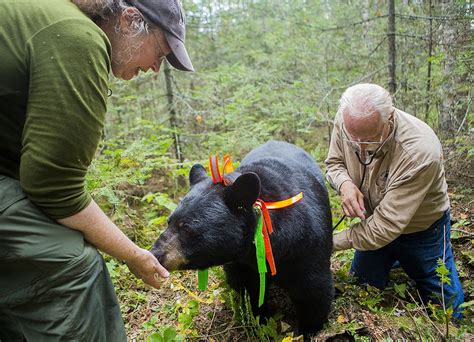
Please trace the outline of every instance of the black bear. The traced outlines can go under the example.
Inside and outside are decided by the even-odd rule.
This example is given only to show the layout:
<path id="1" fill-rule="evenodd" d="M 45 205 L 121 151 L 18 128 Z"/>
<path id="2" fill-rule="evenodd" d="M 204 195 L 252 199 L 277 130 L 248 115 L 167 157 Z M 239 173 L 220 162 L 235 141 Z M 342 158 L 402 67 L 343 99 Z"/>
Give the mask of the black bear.
<path id="1" fill-rule="evenodd" d="M 289 198 L 302 191 L 304 199 L 292 205 L 278 210 L 270 210 L 273 232 L 270 237 L 277 272 L 274 277 L 267 273 L 266 284 L 273 282 L 287 292 L 295 307 L 298 322 L 297 333 L 307 336 L 318 331 L 327 320 L 334 292 L 330 263 L 332 243 L 331 215 L 328 196 L 321 171 L 309 154 L 295 145 L 278 141 L 270 141 L 253 150 L 244 158 L 236 171 L 225 176 L 230 182 L 215 184 L 202 165 L 195 164 L 190 171 L 190 190 L 169 218 L 167 230 L 154 243 L 151 251 L 167 270 L 202 269 L 217 265 L 223 265 L 228 283 L 234 289 L 240 292 L 247 291 L 255 314 L 266 312 L 265 304 L 258 308 L 259 284 L 254 238 L 257 222 L 257 215 L 253 207 L 257 199 L 272 202 Z"/>

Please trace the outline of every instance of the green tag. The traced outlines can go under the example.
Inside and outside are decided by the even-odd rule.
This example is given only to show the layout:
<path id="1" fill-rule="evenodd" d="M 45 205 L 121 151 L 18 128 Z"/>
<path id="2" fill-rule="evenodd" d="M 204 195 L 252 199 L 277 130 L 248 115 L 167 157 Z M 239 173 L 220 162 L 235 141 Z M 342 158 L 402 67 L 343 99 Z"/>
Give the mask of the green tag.
<path id="1" fill-rule="evenodd" d="M 206 289 L 208 285 L 208 269 L 203 269 L 205 270 L 198 270 L 198 289 L 201 290 L 206 290 Z"/>
<path id="2" fill-rule="evenodd" d="M 259 307 L 264 303 L 265 288 L 266 274 L 267 270 L 266 263 L 265 248 L 263 235 L 262 214 L 258 209 L 257 227 L 256 225 L 255 237 L 256 255 L 258 270 L 260 276 L 259 299 L 258 305 Z"/>

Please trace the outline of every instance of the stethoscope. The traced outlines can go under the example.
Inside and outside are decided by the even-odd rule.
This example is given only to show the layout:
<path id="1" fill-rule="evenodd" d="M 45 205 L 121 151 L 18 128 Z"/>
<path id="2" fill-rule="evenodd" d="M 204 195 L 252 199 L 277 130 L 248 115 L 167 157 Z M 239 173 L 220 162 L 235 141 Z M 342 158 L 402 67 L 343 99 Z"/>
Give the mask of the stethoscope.
<path id="1" fill-rule="evenodd" d="M 366 157 L 363 162 L 358 151 L 355 151 L 357 158 L 361 165 L 363 165 L 363 173 L 360 184 L 359 183 L 358 189 L 360 190 L 363 184 L 366 175 L 367 167 L 368 166 L 372 163 L 375 157 L 382 148 L 385 143 L 384 141 L 381 146 L 372 153 L 368 154 L 370 155 L 370 160 L 369 158 L 368 163 Z M 334 231 L 339 225 L 346 217 L 344 214 L 341 218 L 333 228 Z"/>
<path id="2" fill-rule="evenodd" d="M 358 151 L 355 151 L 357 158 L 361 165 L 363 165 L 363 172 L 362 176 L 361 181 L 358 187 L 359 191 L 362 186 L 365 179 L 367 168 L 373 161 L 376 155 L 381 147 L 380 147 L 370 155 L 370 159 L 367 163 L 367 159 L 364 159 L 364 163 L 362 160 Z M 344 214 L 341 218 L 333 228 L 334 231 L 338 226 L 346 217 Z"/>

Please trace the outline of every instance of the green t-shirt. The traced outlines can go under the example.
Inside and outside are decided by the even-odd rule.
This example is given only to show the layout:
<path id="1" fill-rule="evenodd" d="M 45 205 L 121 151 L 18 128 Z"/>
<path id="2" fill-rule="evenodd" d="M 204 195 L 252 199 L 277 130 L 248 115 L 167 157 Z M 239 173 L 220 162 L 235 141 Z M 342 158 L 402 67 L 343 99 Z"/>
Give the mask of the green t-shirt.
<path id="1" fill-rule="evenodd" d="M 67 0 L 0 0 L 0 174 L 18 179 L 29 198 L 49 216 L 56 219 L 70 216 L 80 211 L 88 205 L 91 199 L 84 187 L 84 178 L 100 139 L 105 116 L 111 56 L 110 42 L 102 30 L 75 6 Z"/>

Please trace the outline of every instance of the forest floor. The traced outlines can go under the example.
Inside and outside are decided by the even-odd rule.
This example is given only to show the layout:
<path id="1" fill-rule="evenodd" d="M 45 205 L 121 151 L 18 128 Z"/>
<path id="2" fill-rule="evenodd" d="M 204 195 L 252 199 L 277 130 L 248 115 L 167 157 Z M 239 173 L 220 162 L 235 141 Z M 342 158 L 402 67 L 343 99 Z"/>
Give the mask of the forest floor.
<path id="1" fill-rule="evenodd" d="M 439 340 L 444 339 L 474 341 L 474 188 L 472 136 L 463 140 L 445 140 L 445 166 L 451 203 L 452 227 L 452 243 L 458 270 L 465 293 L 465 317 L 460 322 L 446 324 L 442 308 L 433 306 L 427 307 L 419 303 L 416 289 L 408 278 L 400 269 L 392 271 L 389 285 L 383 292 L 373 288 L 358 287 L 347 273 L 354 252 L 348 251 L 333 253 L 332 266 L 337 293 L 328 324 L 313 340 L 318 341 L 389 340 Z M 176 272 L 157 290 L 146 286 L 131 276 L 124 265 L 107 258 L 107 264 L 117 291 L 130 341 L 162 341 L 185 340 L 218 341 L 288 341 L 302 339 L 293 335 L 294 313 L 288 298 L 280 291 L 273 288 L 269 297 L 270 304 L 278 312 L 270 321 L 261 322 L 251 315 L 247 305 L 239 300 L 226 284 L 222 268 L 216 267 L 209 271 L 209 285 L 206 291 L 197 290 L 197 272 Z M 151 179 L 146 185 L 156 188 L 164 186 Z"/>

